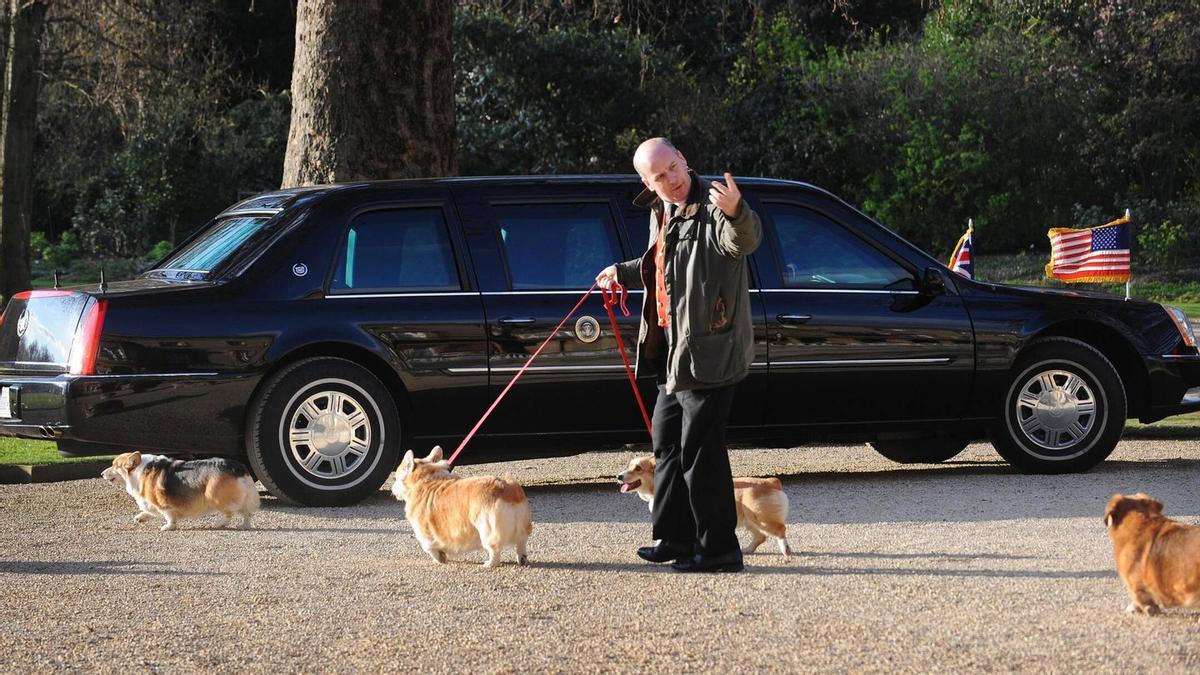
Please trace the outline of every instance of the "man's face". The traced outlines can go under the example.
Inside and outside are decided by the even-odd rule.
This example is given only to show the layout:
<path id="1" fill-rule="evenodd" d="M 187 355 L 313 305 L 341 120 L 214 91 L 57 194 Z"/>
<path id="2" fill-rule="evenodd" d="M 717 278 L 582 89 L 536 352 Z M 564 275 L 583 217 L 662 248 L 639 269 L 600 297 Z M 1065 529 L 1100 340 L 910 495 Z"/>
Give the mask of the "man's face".
<path id="1" fill-rule="evenodd" d="M 691 179 L 688 173 L 686 160 L 680 152 L 666 147 L 658 147 L 638 169 L 645 186 L 655 192 L 663 201 L 679 204 L 684 203 L 691 188 Z"/>

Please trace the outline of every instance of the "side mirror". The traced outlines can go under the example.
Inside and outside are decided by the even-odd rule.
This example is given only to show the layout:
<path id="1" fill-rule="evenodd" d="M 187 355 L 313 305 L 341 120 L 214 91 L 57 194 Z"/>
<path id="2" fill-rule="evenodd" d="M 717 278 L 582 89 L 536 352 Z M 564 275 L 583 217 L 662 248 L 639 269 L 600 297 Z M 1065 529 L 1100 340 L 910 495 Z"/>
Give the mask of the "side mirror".
<path id="1" fill-rule="evenodd" d="M 921 292 L 927 295 L 939 295 L 945 293 L 946 289 L 945 280 L 940 269 L 934 267 L 930 267 L 925 269 L 923 274 Z"/>

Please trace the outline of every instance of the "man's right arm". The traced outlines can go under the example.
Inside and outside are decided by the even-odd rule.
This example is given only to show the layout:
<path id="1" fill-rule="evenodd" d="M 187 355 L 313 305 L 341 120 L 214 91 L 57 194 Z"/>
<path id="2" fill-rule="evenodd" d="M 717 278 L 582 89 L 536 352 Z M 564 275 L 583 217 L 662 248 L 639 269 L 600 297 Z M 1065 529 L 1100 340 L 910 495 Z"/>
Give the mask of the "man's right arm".
<path id="1" fill-rule="evenodd" d="M 613 280 L 628 288 L 643 288 L 642 278 L 640 273 L 642 258 L 627 261 L 613 264 L 606 268 L 597 275 L 596 282 L 603 288 L 607 288 Z"/>

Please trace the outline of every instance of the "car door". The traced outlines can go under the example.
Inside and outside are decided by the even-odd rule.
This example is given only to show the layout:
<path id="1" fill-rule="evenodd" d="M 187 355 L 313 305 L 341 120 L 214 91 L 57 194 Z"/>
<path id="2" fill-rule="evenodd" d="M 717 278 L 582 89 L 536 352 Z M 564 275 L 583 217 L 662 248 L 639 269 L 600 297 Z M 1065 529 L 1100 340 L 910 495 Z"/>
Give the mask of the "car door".
<path id="1" fill-rule="evenodd" d="M 629 248 L 616 224 L 616 209 L 611 191 L 576 185 L 536 188 L 521 186 L 462 190 L 458 199 L 463 218 L 470 222 L 468 232 L 481 283 L 489 338 L 489 364 L 492 393 L 498 396 L 531 356 L 593 284 L 597 273 L 611 263 L 629 258 Z M 480 432 L 492 437 L 514 434 L 527 435 L 596 434 L 598 443 L 646 439 L 645 427 L 635 401 L 598 288 L 568 321 L 513 388 Z M 632 364 L 637 341 L 639 296 L 629 296 L 630 317 L 615 313 Z"/>
<path id="2" fill-rule="evenodd" d="M 793 201 L 778 199 L 762 202 L 768 243 L 757 253 L 770 343 L 769 424 L 784 426 L 958 419 L 964 412 L 975 367 L 971 323 L 960 297 L 950 291 L 927 293 L 917 279 L 925 271 L 882 241 L 881 228 L 831 200 Z"/>
<path id="3" fill-rule="evenodd" d="M 426 189 L 418 201 L 381 201 L 355 209 L 341 236 L 328 285 L 328 322 L 354 327 L 370 335 L 391 354 L 406 386 L 414 434 L 442 444 L 455 440 L 473 423 L 489 398 L 483 308 L 478 290 L 474 288 L 463 254 L 465 249 L 446 194 Z"/>

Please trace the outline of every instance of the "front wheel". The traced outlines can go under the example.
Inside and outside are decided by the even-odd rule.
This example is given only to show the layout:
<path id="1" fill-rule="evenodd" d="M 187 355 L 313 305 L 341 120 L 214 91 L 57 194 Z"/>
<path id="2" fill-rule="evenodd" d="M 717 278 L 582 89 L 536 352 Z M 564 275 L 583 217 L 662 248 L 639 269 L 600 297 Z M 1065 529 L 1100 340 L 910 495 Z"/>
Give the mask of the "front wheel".
<path id="1" fill-rule="evenodd" d="M 354 362 L 330 356 L 300 360 L 272 376 L 252 402 L 247 419 L 247 455 L 253 471 L 268 491 L 286 503 L 313 506 L 344 506 L 356 503 L 377 491 L 398 463 L 401 431 L 396 405 L 387 389 L 371 372 Z"/>
<path id="2" fill-rule="evenodd" d="M 993 425 L 990 435 L 995 449 L 1010 464 L 1028 473 L 1060 473 L 1086 471 L 1110 455 L 1120 438 L 1126 418 L 1126 396 L 1119 373 L 1105 356 L 1087 344 L 1070 338 L 1049 338 L 1032 345 L 1018 361 L 1003 400 L 998 422 Z"/>

